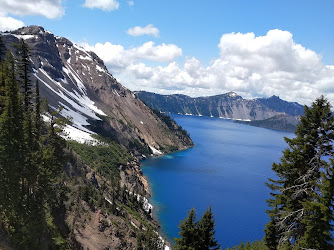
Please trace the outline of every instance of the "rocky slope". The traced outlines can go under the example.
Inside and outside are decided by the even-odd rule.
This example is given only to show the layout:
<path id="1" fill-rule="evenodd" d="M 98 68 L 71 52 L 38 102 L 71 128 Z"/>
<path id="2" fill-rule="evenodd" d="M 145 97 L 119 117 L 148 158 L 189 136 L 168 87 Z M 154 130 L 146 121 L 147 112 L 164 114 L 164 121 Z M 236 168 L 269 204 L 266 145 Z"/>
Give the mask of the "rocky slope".
<path id="1" fill-rule="evenodd" d="M 33 84 L 37 79 L 40 83 L 41 95 L 46 98 L 52 107 L 64 106 L 63 115 L 73 117 L 73 126 L 66 128 L 70 138 L 83 142 L 94 141 L 90 135 L 96 133 L 102 133 L 106 136 L 121 143 L 137 155 L 144 153 L 149 154 L 154 149 L 166 152 L 171 148 L 182 149 L 193 145 L 190 138 L 180 137 L 172 132 L 161 119 L 129 90 L 119 83 L 108 71 L 103 62 L 95 53 L 87 51 L 63 37 L 57 37 L 50 32 L 39 26 L 28 26 L 9 33 L 2 33 L 5 45 L 14 52 L 13 43 L 17 43 L 22 37 L 28 45 L 30 49 L 33 74 L 31 78 Z"/>
<path id="2" fill-rule="evenodd" d="M 60 106 L 64 107 L 62 115 L 72 117 L 73 124 L 66 127 L 67 137 L 78 142 L 71 142 L 65 150 L 66 160 L 63 174 L 59 176 L 62 186 L 57 188 L 64 197 L 64 206 L 57 211 L 54 223 L 57 227 L 58 243 L 68 249 L 135 249 L 162 242 L 157 233 L 160 224 L 152 218 L 151 206 L 148 202 L 149 190 L 147 181 L 144 177 L 138 161 L 143 155 L 158 154 L 186 148 L 194 144 L 187 133 L 171 119 L 148 107 L 129 90 L 124 87 L 109 73 L 101 59 L 95 53 L 86 51 L 65 38 L 56 36 L 39 26 L 30 26 L 8 33 L 0 33 L 7 48 L 15 55 L 16 48 L 12 45 L 23 39 L 30 49 L 31 72 L 30 78 L 33 86 L 39 80 L 41 96 L 47 99 L 50 107 L 54 109 Z M 8 242 L 6 236 L 0 226 L 0 242 Z M 0 247 L 10 247 L 6 245 Z"/>
<path id="3" fill-rule="evenodd" d="M 225 94 L 213 96 L 193 98 L 185 95 L 161 95 L 144 91 L 140 91 L 135 93 L 139 98 L 149 106 L 160 111 L 172 113 L 198 115 L 217 117 L 228 119 L 255 120 L 263 120 L 277 115 L 286 114 L 294 116 L 299 115 L 303 113 L 303 106 L 297 103 L 293 103 L 282 100 L 278 96 L 273 96 L 269 98 L 261 98 L 248 100 L 243 98 L 234 92 L 230 92 Z"/>

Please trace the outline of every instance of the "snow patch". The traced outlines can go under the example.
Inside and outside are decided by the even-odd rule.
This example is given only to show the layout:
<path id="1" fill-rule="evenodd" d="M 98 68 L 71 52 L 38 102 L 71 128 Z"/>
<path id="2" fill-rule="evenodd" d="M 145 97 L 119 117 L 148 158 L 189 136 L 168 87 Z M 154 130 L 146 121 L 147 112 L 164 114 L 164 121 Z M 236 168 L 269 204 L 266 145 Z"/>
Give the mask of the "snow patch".
<path id="1" fill-rule="evenodd" d="M 69 116 L 73 118 L 73 124 L 79 129 L 88 133 L 92 133 L 91 131 L 84 127 L 84 125 L 90 125 L 87 121 L 87 117 L 89 117 L 96 120 L 100 120 L 100 118 L 96 116 L 96 112 L 101 115 L 105 115 L 105 113 L 94 105 L 94 102 L 85 95 L 79 95 L 76 91 L 70 92 L 67 90 L 58 82 L 49 77 L 47 73 L 44 70 L 40 69 L 40 72 L 50 79 L 55 85 L 59 87 L 58 91 L 57 91 L 39 77 L 36 70 L 34 70 L 36 78 L 52 91 L 56 94 L 63 100 L 67 102 L 72 108 L 71 108 L 60 101 L 59 104 L 64 107 L 63 112 L 62 110 L 64 116 Z M 75 109 L 76 111 L 72 110 Z"/>
<path id="2" fill-rule="evenodd" d="M 64 128 L 64 132 L 67 134 L 64 137 L 69 140 L 74 140 L 80 143 L 90 144 L 91 145 L 95 145 L 99 144 L 99 141 L 90 136 L 95 133 L 91 133 L 84 131 L 81 130 L 75 127 L 68 125 Z"/>
<path id="3" fill-rule="evenodd" d="M 152 146 L 149 145 L 149 147 L 151 150 L 154 156 L 155 155 L 162 155 L 162 152 L 156 149 Z"/>
<path id="4" fill-rule="evenodd" d="M 137 225 L 132 221 L 131 220 L 131 225 L 132 225 L 137 229 L 138 229 Z"/>
<path id="5" fill-rule="evenodd" d="M 35 35 L 17 35 L 11 34 L 14 36 L 18 38 L 18 39 L 22 39 L 21 38 L 25 40 L 32 38 L 35 38 Z"/>
<path id="6" fill-rule="evenodd" d="M 84 56 L 81 55 L 80 54 L 79 59 L 84 60 L 93 61 L 93 59 L 92 58 L 88 56 Z"/>
<path id="7" fill-rule="evenodd" d="M 114 89 L 112 89 L 112 92 L 116 95 L 120 97 L 119 93 Z"/>
<path id="8" fill-rule="evenodd" d="M 238 94 L 234 92 L 230 92 L 227 94 L 231 97 L 235 97 L 239 95 Z"/>
<path id="9" fill-rule="evenodd" d="M 96 66 L 96 70 L 101 72 L 105 72 L 105 71 L 101 66 L 97 65 Z"/>

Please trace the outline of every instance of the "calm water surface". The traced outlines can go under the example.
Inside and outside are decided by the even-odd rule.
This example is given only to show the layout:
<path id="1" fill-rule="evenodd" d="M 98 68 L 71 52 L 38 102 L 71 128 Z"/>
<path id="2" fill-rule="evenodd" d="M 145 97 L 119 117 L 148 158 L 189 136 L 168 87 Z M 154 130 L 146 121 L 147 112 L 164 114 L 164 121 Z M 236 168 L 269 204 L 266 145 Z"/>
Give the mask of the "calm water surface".
<path id="1" fill-rule="evenodd" d="M 172 242 L 173 237 L 178 237 L 178 223 L 187 216 L 187 211 L 194 207 L 197 212 L 199 219 L 210 204 L 215 215 L 216 229 L 216 238 L 223 247 L 231 246 L 250 240 L 262 239 L 264 235 L 263 230 L 268 218 L 265 212 L 267 207 L 265 201 L 269 196 L 269 190 L 264 184 L 268 177 L 274 177 L 271 167 L 272 162 L 279 160 L 286 145 L 283 139 L 285 137 L 293 137 L 292 133 L 283 132 L 253 127 L 217 118 L 196 117 L 190 116 L 173 115 L 174 119 L 189 132 L 196 146 L 190 149 L 158 157 L 152 157 L 142 161 L 142 168 L 149 181 L 152 194 L 151 202 L 154 206 L 154 216 L 159 220 L 162 227 L 161 233 Z"/>

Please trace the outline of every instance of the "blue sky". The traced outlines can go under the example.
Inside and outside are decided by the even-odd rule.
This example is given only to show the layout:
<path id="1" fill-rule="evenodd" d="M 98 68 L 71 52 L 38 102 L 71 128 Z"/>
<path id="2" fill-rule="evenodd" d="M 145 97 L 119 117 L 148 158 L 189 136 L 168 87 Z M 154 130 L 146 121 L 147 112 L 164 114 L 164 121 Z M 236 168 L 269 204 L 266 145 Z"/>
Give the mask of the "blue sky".
<path id="1" fill-rule="evenodd" d="M 144 89 L 162 93 L 182 93 L 194 96 L 217 94 L 232 90 L 246 97 L 268 96 L 275 94 L 289 100 L 297 100 L 303 103 L 307 103 L 320 94 L 326 94 L 334 100 L 333 90 L 333 69 L 329 65 L 334 65 L 334 0 L 289 0 L 272 1 L 264 0 L 213 0 L 207 1 L 201 0 L 185 1 L 135 0 L 131 1 L 117 0 L 45 0 L 0 0 L 0 30 L 11 29 L 21 25 L 41 25 L 56 35 L 66 37 L 86 48 L 95 51 L 105 62 L 109 69 L 124 85 L 133 90 Z M 313 68 L 317 67 L 318 71 L 308 77 L 303 74 Z M 259 68 L 265 62 L 272 63 L 272 67 Z M 20 3 L 21 8 L 13 7 L 15 2 Z M 137 26 L 137 33 L 128 30 Z M 222 40 L 224 33 L 230 35 Z M 292 91 L 286 89 L 293 84 Z M 277 30 L 269 35 L 270 30 Z M 245 35 L 254 33 L 252 37 Z M 245 62 L 244 57 L 250 60 Z"/>

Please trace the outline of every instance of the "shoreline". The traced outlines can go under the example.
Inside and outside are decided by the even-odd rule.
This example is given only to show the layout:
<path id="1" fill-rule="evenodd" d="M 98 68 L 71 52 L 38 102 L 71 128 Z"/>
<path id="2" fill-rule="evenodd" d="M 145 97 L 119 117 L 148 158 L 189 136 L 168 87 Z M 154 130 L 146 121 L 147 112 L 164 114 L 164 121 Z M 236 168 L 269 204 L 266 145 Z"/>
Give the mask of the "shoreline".
<path id="1" fill-rule="evenodd" d="M 159 225 L 159 229 L 158 233 L 161 238 L 167 243 L 165 249 L 166 250 L 171 250 L 173 249 L 172 244 L 171 244 L 174 240 L 168 236 L 164 229 L 163 230 L 162 224 L 159 218 L 157 209 L 158 210 L 159 210 L 156 205 L 151 202 L 151 199 L 153 199 L 154 192 L 153 191 L 152 184 L 152 180 L 149 179 L 144 173 L 142 164 L 146 159 L 154 157 L 164 157 L 167 155 L 184 151 L 192 148 L 196 146 L 195 143 L 193 146 L 189 146 L 172 152 L 167 153 L 157 154 L 156 155 L 152 154 L 143 159 L 139 160 L 139 164 L 140 168 L 141 169 L 143 174 L 143 178 L 145 179 L 148 186 L 149 193 L 147 198 L 150 205 L 152 205 L 152 218 L 157 221 Z"/>

